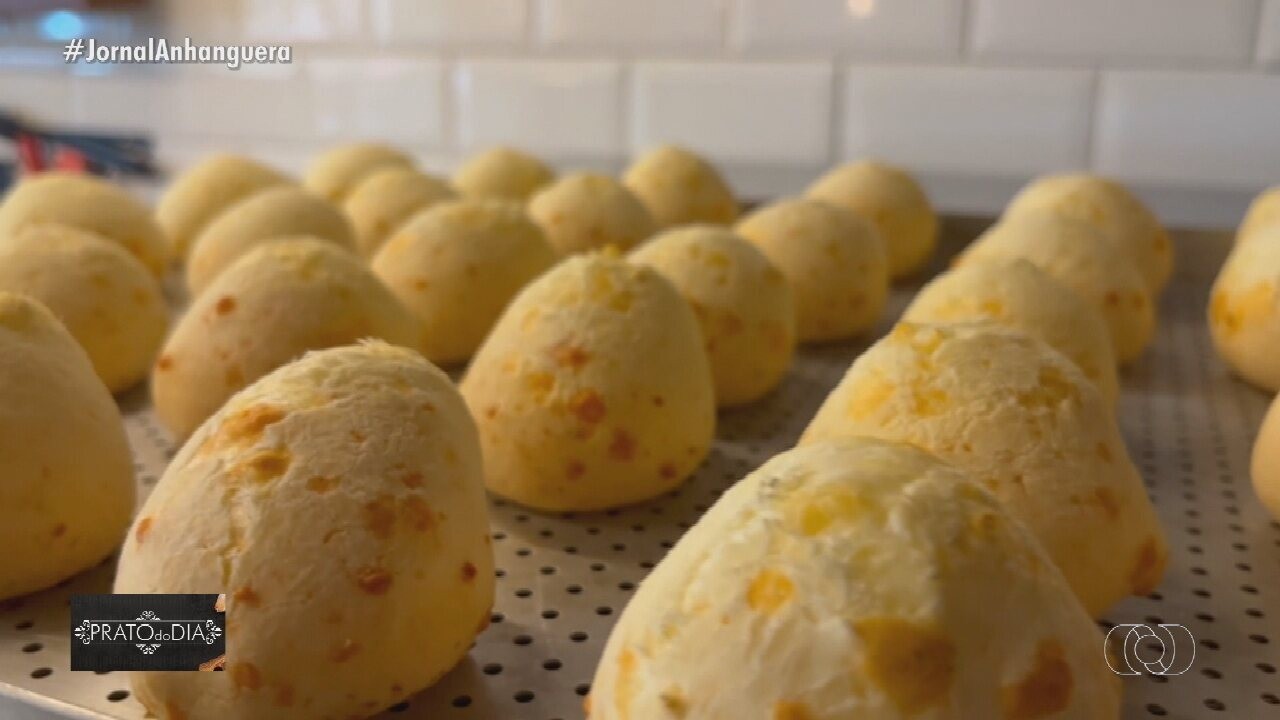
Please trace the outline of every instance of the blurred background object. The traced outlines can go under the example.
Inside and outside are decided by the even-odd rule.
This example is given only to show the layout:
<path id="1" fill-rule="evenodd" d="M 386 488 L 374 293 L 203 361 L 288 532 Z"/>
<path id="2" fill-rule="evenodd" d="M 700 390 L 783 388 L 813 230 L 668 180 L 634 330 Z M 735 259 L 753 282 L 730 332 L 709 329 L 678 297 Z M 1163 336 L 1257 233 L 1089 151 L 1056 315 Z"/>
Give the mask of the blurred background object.
<path id="1" fill-rule="evenodd" d="M 1036 174 L 1086 168 L 1132 184 L 1169 224 L 1232 226 L 1253 194 L 1280 176 L 1280 0 L 572 0 L 151 0 L 147 2 L 1 2 L 0 6 L 0 107 L 36 127 L 153 137 L 160 163 L 177 168 L 212 150 L 235 150 L 295 171 L 320 149 L 344 140 L 378 139 L 411 149 L 431 171 L 446 173 L 466 154 L 498 143 L 522 147 L 560 166 L 615 171 L 646 148 L 669 141 L 697 148 L 719 165 L 740 194 L 759 199 L 797 191 L 821 171 L 844 160 L 875 156 L 913 171 L 943 211 L 989 214 L 1002 207 L 1014 190 Z M 292 44 L 293 63 L 242 67 L 63 64 L 60 48 L 70 35 L 121 43 L 156 36 L 202 43 Z"/>

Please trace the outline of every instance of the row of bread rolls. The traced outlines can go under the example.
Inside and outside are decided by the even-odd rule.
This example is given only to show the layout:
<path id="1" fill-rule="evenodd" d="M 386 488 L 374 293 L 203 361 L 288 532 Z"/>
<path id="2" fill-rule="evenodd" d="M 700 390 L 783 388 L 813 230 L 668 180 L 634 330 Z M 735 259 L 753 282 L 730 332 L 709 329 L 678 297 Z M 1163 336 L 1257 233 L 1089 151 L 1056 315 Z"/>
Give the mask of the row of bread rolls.
<path id="1" fill-rule="evenodd" d="M 1258 195 L 1250 205 L 1237 231 L 1234 247 L 1220 270 L 1212 288 L 1207 310 L 1208 324 L 1218 354 L 1241 378 L 1273 396 L 1280 388 L 1280 188 L 1273 187 Z M 1256 494 L 1271 516 L 1280 521 L 1280 400 L 1273 399 L 1255 439 L 1251 465 L 1251 475 Z"/>
<path id="2" fill-rule="evenodd" d="M 53 312 L 87 354 L 94 371 L 112 393 L 127 389 L 146 377 L 165 334 L 168 317 L 159 279 L 167 265 L 164 235 L 146 207 L 123 190 L 103 180 L 69 173 L 50 172 L 22 181 L 0 201 L 0 290 L 32 297 Z"/>
<path id="3" fill-rule="evenodd" d="M 1128 595 L 1152 592 L 1163 575 L 1168 549 L 1157 516 L 1127 451 L 1113 412 L 1119 387 L 1103 292 L 1089 292 L 1112 264 L 1129 273 L 1144 298 L 1155 292 L 1138 268 L 1152 262 L 1150 283 L 1162 282 L 1171 253 L 1158 224 L 1142 223 L 1142 233 L 1098 227 L 1106 213 L 1082 209 L 1091 202 L 1131 210 L 1111 195 L 1124 190 L 1093 178 L 1051 178 L 1033 184 L 957 268 L 926 285 L 895 329 L 858 358 L 812 419 L 796 449 L 779 455 L 728 491 L 643 583 L 613 630 L 595 677 L 588 709 L 592 718 L 729 716 L 768 713 L 773 717 L 1120 717 L 1119 685 L 1098 649 L 1103 639 L 1089 620 Z M 1084 247 L 1064 242 L 1040 243 L 1046 235 L 1086 237 Z"/>
<path id="4" fill-rule="evenodd" d="M 411 530 L 430 533 L 441 518 L 421 506 L 422 467 L 466 453 L 482 454 L 489 489 L 537 508 L 598 509 L 650 498 L 684 481 L 710 450 L 717 404 L 745 403 L 770 389 L 785 374 L 796 340 L 845 337 L 875 324 L 891 276 L 916 268 L 930 254 L 937 225 L 921 192 L 904 174 L 874 163 L 838 169 L 816 184 L 828 199 L 784 200 L 729 228 L 738 208 L 714 168 L 689 152 L 667 147 L 639 160 L 620 182 L 582 175 L 551 181 L 533 158 L 508 150 L 483 154 L 460 170 L 453 183 L 465 197 L 488 193 L 532 200 L 527 211 L 494 197 L 452 200 L 444 183 L 425 183 L 402 155 L 376 146 L 354 146 L 322 156 L 304 181 L 306 190 L 271 180 L 238 196 L 234 187 L 192 196 L 235 199 L 194 222 L 188 279 L 198 256 L 214 259 L 197 295 L 158 359 L 152 385 L 159 414 L 182 436 L 194 433 L 133 525 L 117 585 L 120 592 L 245 580 L 232 601 L 267 610 L 283 586 L 280 547 L 298 547 L 306 562 L 358 513 L 368 536 L 339 532 L 350 584 L 316 587 L 345 602 L 368 594 L 372 612 L 402 606 L 395 579 L 422 560 L 427 574 L 459 559 L 444 552 L 422 558 Z M 1164 545 L 1100 391 L 1068 360 L 1030 335 L 981 327 L 905 325 L 857 362 L 806 433 L 805 442 L 836 448 L 848 434 L 911 441 L 973 473 L 1043 542 L 1066 579 L 1050 567 L 1029 581 L 1016 571 L 996 584 L 1025 583 L 1032 594 L 1067 583 L 1093 611 L 1159 580 Z M 434 660 L 403 679 L 379 659 L 370 659 L 355 687 L 338 666 L 360 656 L 361 647 L 314 648 L 314 681 L 291 672 L 276 644 L 263 643 L 218 686 L 151 674 L 138 677 L 138 696 L 160 717 L 251 714 L 311 716 L 319 708 L 367 714 L 430 682 L 460 658 L 473 631 L 426 646 Z M 449 448 L 426 453 L 400 430 L 441 403 L 415 397 L 406 374 L 416 354 L 377 346 L 334 350 L 287 364 L 306 350 L 342 345 L 373 336 L 432 355 L 439 339 L 459 337 L 456 359 L 476 354 L 460 393 L 479 427 L 469 440 L 445 433 Z M 956 688 L 911 686 L 917 667 L 894 667 L 890 656 L 863 678 L 903 714 L 950 696 Z M 1090 327 L 1062 292 L 1050 309 L 1033 309 L 1025 277 L 1002 296 L 1021 306 L 1007 323 L 1021 329 L 1064 321 Z M 1017 530 L 978 555 L 1007 572 L 1010 556 L 1033 558 L 1042 551 Z M 292 620 L 263 611 L 263 626 L 323 643 L 317 611 Z M 1045 662 L 1060 672 L 1063 647 L 1055 636 L 1037 644 L 1027 672 L 1031 680 Z M 859 511 L 842 497 L 821 497 L 802 523 Z M 382 465 L 407 472 L 389 494 L 372 494 L 365 473 L 385 474 Z M 912 633 L 935 626 L 872 621 L 860 643 L 883 631 Z M 333 523 L 286 522 L 304 498 Z M 603 246 L 625 249 L 629 232 L 639 239 L 626 259 L 607 249 L 557 261 L 555 255 Z M 196 533 L 182 526 L 195 506 L 221 508 Z M 762 572 L 765 605 L 795 589 Z M 864 443 L 849 452 L 893 460 L 905 450 Z M 972 426 L 984 413 L 1018 431 L 1009 437 Z M 880 472 L 878 460 L 836 478 L 855 485 Z M 479 466 L 445 469 L 479 494 Z M 483 617 L 483 585 L 469 602 L 449 608 Z M 971 608 L 952 620 L 958 627 L 995 621 Z M 199 561 L 179 572 L 170 561 L 175 544 Z M 1105 370 L 1086 340 L 1071 359 Z M 482 562 L 465 559 L 453 581 L 472 582 Z M 1084 613 L 1061 593 L 1063 628 Z M 894 260 L 895 244 L 920 245 L 906 260 Z M 367 441 L 392 443 L 371 457 L 359 451 Z M 1013 443 L 1021 437 L 1033 449 L 1018 463 Z M 380 178 L 381 186 L 353 205 L 364 184 Z M 871 400 L 850 403 L 870 413 L 844 412 L 845 396 Z M 468 554 L 484 537 L 451 543 Z M 1069 454 L 1082 467 L 1065 470 L 1055 464 Z M 647 212 L 653 238 L 634 228 Z M 172 542 L 147 543 L 163 525 Z M 897 553 L 893 541 L 874 542 L 888 557 Z M 407 649 L 386 637 L 397 663 Z M 992 395 L 1009 401 L 1000 408 L 982 404 Z M 853 567 L 848 581 L 877 574 Z M 423 307 L 439 314 L 434 333 Z M 1067 692 L 1063 708 L 1083 703 Z"/>
<path id="5" fill-rule="evenodd" d="M 642 582 L 611 632 L 585 704 L 591 719 L 763 717 L 780 718 L 1041 718 L 1104 720 L 1120 718 L 1120 681 L 1105 664 L 1102 636 L 1051 559 L 1025 526 L 966 473 L 911 445 L 864 438 L 843 438 L 812 442 L 776 456 L 729 489 Z"/>
<path id="6" fill-rule="evenodd" d="M 414 347 L 436 363 L 454 364 L 476 357 L 463 388 L 480 423 L 493 488 L 524 503 L 562 509 L 602 507 L 651 497 L 682 481 L 705 455 L 714 424 L 714 407 L 750 403 L 775 387 L 787 371 L 797 341 L 838 339 L 863 332 L 876 322 L 885 304 L 890 268 L 888 245 L 877 223 L 910 228 L 902 242 L 923 244 L 912 263 L 928 259 L 937 224 L 919 188 L 900 171 L 868 162 L 843 168 L 814 186 L 849 207 L 816 199 L 794 199 L 764 209 L 743 220 L 736 232 L 723 224 L 738 219 L 737 201 L 712 165 L 687 150 L 666 146 L 639 158 L 620 180 L 594 173 L 572 173 L 559 179 L 535 157 L 502 147 L 472 157 L 447 182 L 418 172 L 407 157 L 381 145 L 340 147 L 317 158 L 299 186 L 265 181 L 256 191 L 238 194 L 235 173 L 213 173 L 204 166 L 232 166 L 215 157 L 177 180 L 163 198 L 194 194 L 189 185 L 206 186 L 203 197 L 228 198 L 227 208 L 185 224 L 196 229 L 187 263 L 188 285 L 195 299 L 159 356 L 152 382 L 157 414 L 177 435 L 184 437 L 236 390 L 303 351 L 351 341 L 356 330 Z M 537 317 L 553 315 L 532 287 L 517 295 L 533 279 L 553 288 L 581 269 L 559 256 L 599 249 L 607 254 L 582 262 L 597 269 L 627 263 L 651 269 L 695 312 L 693 333 L 667 333 L 680 359 L 702 348 L 709 360 L 711 388 L 677 393 L 651 420 L 615 398 L 604 409 L 636 426 L 624 428 L 565 427 L 557 440 L 541 437 L 572 413 L 574 384 L 563 378 L 484 368 L 500 347 L 526 349 Z M 295 312 L 317 329 L 340 307 L 365 318 L 397 315 L 391 304 L 381 300 L 359 311 L 350 294 L 315 289 L 316 296 L 337 295 L 325 311 L 309 315 L 302 285 L 335 282 L 331 274 L 282 270 L 280 253 L 259 248 L 306 237 L 332 245 L 323 262 L 362 276 L 350 258 L 353 242 L 372 272 L 419 322 L 422 336 L 409 340 L 381 326 L 339 323 L 323 336 L 291 326 Z M 616 343 L 646 344 L 637 327 L 659 336 L 667 323 L 631 317 L 650 310 L 641 302 L 603 318 L 575 308 L 547 331 L 547 355 L 570 343 L 569 335 L 617 337 Z M 604 397 L 637 396 L 633 386 L 695 386 L 707 378 L 701 363 L 679 361 L 670 380 L 645 380 L 657 365 L 649 357 L 628 369 L 609 359 L 609 372 L 587 389 Z M 611 358 L 628 351 L 607 344 L 582 350 L 587 357 Z M 277 279 L 274 292 L 251 291 L 263 276 Z M 610 488 L 594 488 L 588 478 L 611 472 Z M 557 498 L 557 488 L 569 484 L 582 499 Z M 668 402 L 666 392 L 645 392 L 648 404 Z M 552 369 L 580 381 L 580 367 Z M 527 316 L 517 330 L 498 318 Z M 594 454 L 614 458 L 614 467 L 590 461 Z M 675 433 L 681 448 L 662 439 Z M 607 253 L 632 250 L 625 259 Z"/>
<path id="7" fill-rule="evenodd" d="M 311 353 L 268 374 L 235 395 L 189 437 L 139 511 L 126 537 L 113 590 L 120 593 L 226 592 L 228 608 L 227 663 L 223 673 L 133 672 L 134 695 L 160 720 L 200 720 L 218 718 L 366 718 L 432 684 L 459 661 L 488 622 L 494 595 L 494 567 L 476 427 L 450 378 L 413 350 L 370 341 Z M 333 253 L 331 246 L 315 243 L 311 248 L 265 247 L 254 252 Z"/>

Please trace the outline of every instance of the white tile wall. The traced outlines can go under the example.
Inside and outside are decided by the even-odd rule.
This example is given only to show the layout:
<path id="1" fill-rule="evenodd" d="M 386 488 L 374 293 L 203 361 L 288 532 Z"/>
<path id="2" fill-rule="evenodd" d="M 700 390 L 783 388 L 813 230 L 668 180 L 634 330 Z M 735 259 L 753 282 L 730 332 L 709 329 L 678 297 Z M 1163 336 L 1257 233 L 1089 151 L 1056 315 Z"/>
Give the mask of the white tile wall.
<path id="1" fill-rule="evenodd" d="M 509 143 L 540 152 L 570 156 L 609 157 L 622 153 L 620 85 L 621 75 L 619 64 L 611 62 L 500 60 L 472 60 L 459 63 L 456 77 L 458 138 L 461 149 L 470 150 L 498 143 Z"/>
<path id="2" fill-rule="evenodd" d="M 632 52 L 711 51 L 722 47 L 725 8 L 726 0 L 552 0 L 542 0 L 537 23 L 541 42 L 549 48 L 609 52 L 628 51 Z"/>
<path id="3" fill-rule="evenodd" d="M 119 66 L 107 74 L 87 74 L 73 76 L 70 82 L 72 104 L 70 118 L 77 126 L 101 130 L 116 129 L 162 133 L 174 126 L 178 119 L 177 105 L 172 94 L 174 74 L 167 68 L 149 68 L 134 66 Z"/>
<path id="4" fill-rule="evenodd" d="M 1090 62 L 1105 60 L 1126 62 L 1171 61 L 1242 64 L 1248 59 L 1253 46 L 1258 0 L 972 0 L 972 44 L 977 55 L 984 58 L 1032 58 L 1061 61 Z"/>
<path id="5" fill-rule="evenodd" d="M 347 41 L 361 36 L 363 22 L 362 3 L 345 0 L 238 0 L 243 6 L 244 39 L 255 42 L 285 42 L 314 43 Z"/>
<path id="6" fill-rule="evenodd" d="M 1203 184 L 1250 188 L 1280 181 L 1280 81 L 1280 77 L 1240 73 L 1189 73 L 1161 72 L 1110 72 L 1103 77 L 1097 120 L 1096 164 L 1102 171 L 1123 177 L 1182 186 Z"/>
<path id="7" fill-rule="evenodd" d="M 862 57 L 875 55 L 949 57 L 957 55 L 960 49 L 962 9 L 962 0 L 783 0 L 737 0 L 738 10 L 731 32 L 732 45 L 740 51 L 797 54 L 820 54 L 837 53 Z"/>
<path id="8" fill-rule="evenodd" d="M 1004 69 L 909 66 L 853 66 L 846 71 L 842 133 L 842 153 L 845 158 L 875 156 L 925 170 L 1011 176 L 1021 176 L 1087 165 L 1092 81 L 1090 72 L 1075 70 Z"/>
<path id="9" fill-rule="evenodd" d="M 634 152 L 669 140 L 698 149 L 721 161 L 784 164 L 820 163 L 830 157 L 831 67 L 820 63 L 669 63 L 641 63 L 634 69 L 634 93 L 631 111 L 634 130 L 631 147 Z"/>
<path id="10" fill-rule="evenodd" d="M 216 65 L 192 65 L 176 66 L 171 98 L 177 109 L 174 131 L 182 135 L 255 140 L 266 138 L 290 139 L 313 134 L 315 126 L 311 90 L 300 65 L 247 65 L 233 72 Z"/>
<path id="11" fill-rule="evenodd" d="M 347 56 L 311 60 L 306 66 L 311 75 L 316 133 L 325 138 L 379 138 L 408 144 L 438 146 L 444 144 L 445 65 L 438 60 L 382 57 L 374 58 Z"/>
<path id="12" fill-rule="evenodd" d="M 74 127 L 152 132 L 164 160 L 185 161 L 211 149 L 232 147 L 297 170 L 315 150 L 347 138 L 376 137 L 399 143 L 439 170 L 486 144 L 512 143 L 542 154 L 553 164 L 613 169 L 643 147 L 668 140 L 692 145 L 719 161 L 740 191 L 757 197 L 798 191 L 818 171 L 845 158 L 878 154 L 918 172 L 943 209 L 995 213 L 1016 185 L 1035 173 L 1084 167 L 1133 180 L 1167 217 L 1182 222 L 1231 224 L 1248 195 L 1280 176 L 1280 0 L 509 0 L 155 0 L 129 22 L 92 25 L 208 42 L 294 43 L 294 64 L 274 67 L 66 68 L 57 44 L 42 42 L 33 19 L 0 24 L 0 106 L 45 123 Z"/>
<path id="13" fill-rule="evenodd" d="M 529 8 L 528 0 L 369 0 L 370 23 L 374 37 L 383 44 L 482 47 L 513 47 L 521 45 L 525 39 Z"/>
<path id="14" fill-rule="evenodd" d="M 36 122 L 55 123 L 70 116 L 72 108 L 72 97 L 70 81 L 64 74 L 41 70 L 0 70 L 0 108 L 20 113 L 24 117 Z"/>
<path id="15" fill-rule="evenodd" d="M 1280 67 L 1280 0 L 1265 0 L 1259 19 L 1259 37 L 1257 43 L 1257 58 L 1266 68 L 1274 70 Z"/>

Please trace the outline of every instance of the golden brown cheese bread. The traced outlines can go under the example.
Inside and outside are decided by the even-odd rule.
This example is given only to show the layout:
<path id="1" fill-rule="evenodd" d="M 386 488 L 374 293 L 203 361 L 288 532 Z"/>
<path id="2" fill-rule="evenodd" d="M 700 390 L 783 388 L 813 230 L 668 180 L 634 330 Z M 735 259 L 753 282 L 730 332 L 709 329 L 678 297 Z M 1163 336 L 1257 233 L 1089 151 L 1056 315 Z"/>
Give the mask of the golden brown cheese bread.
<path id="1" fill-rule="evenodd" d="M 1237 245 L 1225 262 L 1212 288 L 1208 310 L 1208 322 L 1212 337 L 1219 354 L 1235 372 L 1252 384 L 1272 392 L 1280 390 L 1280 228 L 1272 228 L 1258 233 Z"/>
<path id="2" fill-rule="evenodd" d="M 453 174 L 452 183 L 463 196 L 478 199 L 506 200 L 524 203 L 539 190 L 554 181 L 554 173 L 544 162 L 530 154 L 513 148 L 499 146 L 479 152 L 467 159 Z"/>
<path id="3" fill-rule="evenodd" d="M 433 205 L 456 197 L 456 192 L 443 180 L 407 167 L 393 166 L 374 171 L 365 177 L 344 200 L 342 209 L 352 223 L 358 251 L 365 257 L 372 257 L 391 234 L 416 213 Z"/>
<path id="4" fill-rule="evenodd" d="M 296 186 L 279 186 L 260 191 L 226 209 L 200 233 L 191 250 L 186 271 L 186 283 L 192 298 L 196 297 L 223 271 L 248 251 L 260 245 L 283 238 L 305 236 L 327 241 L 352 252 L 355 248 L 354 232 L 349 221 L 334 205 Z"/>
<path id="5" fill-rule="evenodd" d="M 906 322 L 924 323 L 990 321 L 1037 336 L 1073 361 L 1098 388 L 1105 401 L 1113 407 L 1118 401 L 1119 386 L 1115 359 L 1108 330 L 1100 312 L 1076 293 L 1025 259 L 976 260 L 939 276 L 923 287 L 901 317 Z"/>
<path id="6" fill-rule="evenodd" d="M 804 432 L 802 444 L 840 437 L 866 436 L 911 443 L 959 466 L 996 495 L 1038 537 L 1084 605 L 1095 616 L 1130 594 L 1143 595 L 1153 591 L 1161 580 L 1168 552 L 1163 533 L 1138 473 L 1129 458 L 1117 422 L 1097 389 L 1071 361 L 1034 336 L 989 323 L 926 325 L 903 323 L 855 361 Z"/>
<path id="7" fill-rule="evenodd" d="M 64 226 L 50 224 L 30 226 L 6 242 L 0 242 L 0 289 L 31 296 L 52 311 L 87 353 L 97 375 L 112 393 L 126 390 L 146 378 L 165 335 L 170 317 L 158 282 L 139 261 L 120 246 L 91 233 Z"/>
<path id="8" fill-rule="evenodd" d="M 1154 336 L 1157 320 L 1151 292 L 1129 257 L 1091 225 L 1049 212 L 1029 210 L 1004 218 L 978 238 L 955 262 L 958 267 L 971 260 L 1006 259 L 1025 259 L 1076 292 L 1101 313 L 1107 325 L 1116 359 L 1121 364 L 1132 362 L 1142 355 Z"/>
<path id="9" fill-rule="evenodd" d="M 398 229 L 373 259 L 371 269 L 423 324 L 423 351 L 433 363 L 451 364 L 469 360 L 489 332 L 501 313 L 520 289 L 555 263 L 556 255 L 537 226 L 531 222 L 518 205 L 504 201 L 463 199 L 437 204 L 412 217 Z"/>
<path id="10" fill-rule="evenodd" d="M 1251 473 L 1254 488 L 1260 501 L 1273 518 L 1280 522 L 1280 399 L 1274 399 L 1261 425 L 1254 444 L 1251 462 Z"/>
<path id="11" fill-rule="evenodd" d="M 654 270 L 599 253 L 569 257 L 530 284 L 511 302 L 476 355 L 460 388 L 479 426 L 488 486 L 493 492 L 532 507 L 556 511 L 602 509 L 650 499 L 683 483 L 710 450 L 716 420 L 710 367 L 695 315 L 672 285 Z"/>
<path id="12" fill-rule="evenodd" d="M 0 549 L 0 600 L 44 589 L 100 562 L 119 546 L 133 510 L 135 493 L 132 458 L 117 406 L 95 373 L 87 355 L 49 310 L 30 298 L 0 291 Z"/>
<path id="13" fill-rule="evenodd" d="M 1235 236 L 1236 243 L 1242 242 L 1263 231 L 1273 228 L 1280 223 L 1280 186 L 1274 186 L 1257 195 L 1251 202 Z"/>
<path id="14" fill-rule="evenodd" d="M 94 233 L 121 245 L 139 260 L 157 278 L 168 268 L 168 250 L 164 234 L 153 219 L 149 209 L 129 193 L 105 180 L 87 175 L 57 171 L 38 174 L 20 181 L 0 203 L 0 242 L 17 234 L 27 226 L 55 223 Z"/>
<path id="15" fill-rule="evenodd" d="M 351 191 L 368 175 L 377 170 L 388 167 L 413 167 L 414 163 L 411 157 L 398 149 L 379 143 L 362 142 L 338 146 L 322 153 L 313 160 L 303 177 L 303 184 L 307 189 L 332 203 L 340 205 Z"/>
<path id="16" fill-rule="evenodd" d="M 168 186 L 160 197 L 155 209 L 155 218 L 168 240 L 171 257 L 176 260 L 184 260 L 193 242 L 203 228 L 226 208 L 258 191 L 273 186 L 293 183 L 289 177 L 277 170 L 245 157 L 224 153 L 216 153 L 205 158 L 181 174 Z"/>
<path id="17" fill-rule="evenodd" d="M 158 418 L 178 439 L 187 437 L 234 393 L 308 350 L 344 345 L 369 337 L 416 349 L 422 347 L 422 327 L 355 254 L 318 240 L 299 239 L 272 243 L 251 250 L 215 279 L 206 292 L 194 300 L 165 343 L 152 374 L 152 397 Z"/>
<path id="18" fill-rule="evenodd" d="M 702 157 L 684 148 L 667 145 L 646 152 L 633 162 L 623 176 L 623 183 L 641 200 L 659 229 L 685 224 L 702 223 L 729 225 L 737 220 L 739 213 L 739 207 L 732 191 L 717 169 Z"/>
<path id="19" fill-rule="evenodd" d="M 710 360 L 717 404 L 725 408 L 753 402 L 777 386 L 790 366 L 796 343 L 796 313 L 791 289 L 785 278 L 760 251 L 723 226 L 691 225 L 665 231 L 633 251 L 628 258 L 633 262 L 651 267 L 668 279 L 684 297 L 698 318 Z"/>
<path id="20" fill-rule="evenodd" d="M 1120 716 L 1121 684 L 1105 663 L 1100 632 L 1031 534 L 963 473 L 908 445 L 859 438 L 818 443 L 782 453 L 730 488 L 642 583 L 612 631 L 591 687 L 590 720 L 773 718 L 777 720 L 995 720 L 1117 720 Z"/>
<path id="21" fill-rule="evenodd" d="M 789 281 L 796 301 L 798 338 L 802 341 L 820 341 L 844 339 L 871 330 L 881 318 L 888 298 L 889 276 L 887 249 L 876 227 L 848 209 L 806 197 L 782 200 L 753 212 L 737 224 L 735 231 L 758 247 Z"/>
<path id="22" fill-rule="evenodd" d="M 926 194 L 914 178 L 902 169 L 876 161 L 861 161 L 833 169 L 817 180 L 806 191 L 807 197 L 832 203 L 849 209 L 875 225 L 887 248 L 890 276 L 895 279 L 916 274 L 931 259 L 937 244 L 938 220 Z"/>
<path id="23" fill-rule="evenodd" d="M 277 370 L 236 395 L 186 442 L 138 514 L 121 555 L 114 590 L 118 593 L 225 593 L 227 597 L 227 659 L 224 672 L 137 672 L 131 676 L 135 696 L 160 720 L 366 718 L 434 683 L 460 660 L 488 621 L 495 587 L 480 453 L 474 425 L 449 378 L 414 352 L 377 342 L 314 352 Z"/>
<path id="24" fill-rule="evenodd" d="M 1153 296 L 1158 296 L 1171 277 L 1174 263 L 1173 250 L 1168 234 L 1150 210 L 1123 185 L 1105 178 L 1086 174 L 1065 174 L 1041 177 L 1023 188 L 1009 203 L 1004 215 L 1011 216 L 1027 210 L 1046 211 L 1094 226 L 1130 258 L 1143 277 Z"/>
<path id="25" fill-rule="evenodd" d="M 580 172 L 567 175 L 535 194 L 528 204 L 528 214 L 541 228 L 556 251 L 564 255 L 612 246 L 621 251 L 629 250 L 653 234 L 656 226 L 648 211 L 634 194 L 616 179 L 599 173 Z"/>

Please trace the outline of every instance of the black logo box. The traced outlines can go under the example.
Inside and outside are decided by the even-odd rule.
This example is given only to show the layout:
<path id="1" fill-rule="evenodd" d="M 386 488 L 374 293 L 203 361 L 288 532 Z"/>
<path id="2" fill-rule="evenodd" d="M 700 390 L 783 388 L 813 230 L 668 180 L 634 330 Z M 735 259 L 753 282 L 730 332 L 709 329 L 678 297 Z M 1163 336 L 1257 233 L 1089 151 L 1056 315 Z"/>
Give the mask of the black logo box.
<path id="1" fill-rule="evenodd" d="M 139 670 L 170 671 L 192 671 L 224 655 L 226 643 L 225 613 L 215 610 L 219 594 L 99 594 L 95 595 L 73 595 L 70 600 L 70 625 L 71 671 Z M 89 632 L 91 624 L 97 623 L 100 631 L 104 621 L 134 621 L 137 633 L 145 635 L 153 633 L 172 634 L 174 622 L 182 625 L 182 640 L 156 639 L 148 642 L 101 638 L 101 632 L 87 643 L 83 639 Z M 193 623 L 207 636 L 217 635 L 213 642 L 190 638 Z M 152 626 L 147 630 L 140 630 L 136 626 L 141 621 Z M 155 619 L 139 621 L 143 617 Z"/>

